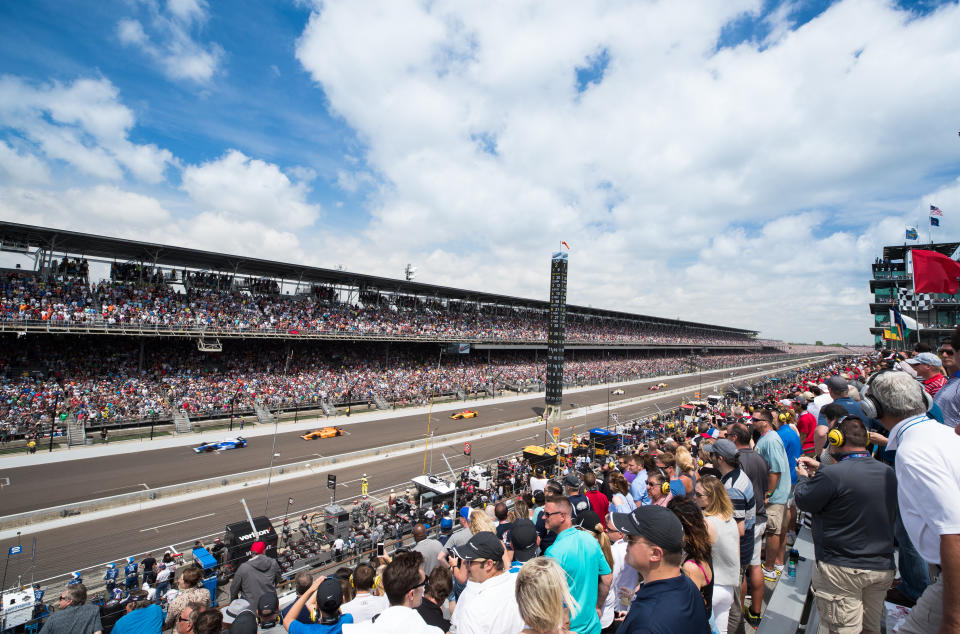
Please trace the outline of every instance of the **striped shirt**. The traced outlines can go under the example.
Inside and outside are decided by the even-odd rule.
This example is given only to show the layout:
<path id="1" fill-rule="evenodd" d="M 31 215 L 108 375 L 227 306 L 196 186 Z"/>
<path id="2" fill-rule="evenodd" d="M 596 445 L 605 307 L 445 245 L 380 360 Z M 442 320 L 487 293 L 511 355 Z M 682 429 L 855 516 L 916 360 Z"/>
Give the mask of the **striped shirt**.
<path id="1" fill-rule="evenodd" d="M 722 477 L 721 481 L 724 485 L 733 505 L 734 512 L 733 517 L 736 521 L 744 521 L 744 535 L 740 537 L 740 557 L 741 565 L 748 565 L 752 558 L 754 543 L 754 528 L 756 521 L 756 503 L 753 485 L 750 479 L 739 469 L 735 469 Z"/>

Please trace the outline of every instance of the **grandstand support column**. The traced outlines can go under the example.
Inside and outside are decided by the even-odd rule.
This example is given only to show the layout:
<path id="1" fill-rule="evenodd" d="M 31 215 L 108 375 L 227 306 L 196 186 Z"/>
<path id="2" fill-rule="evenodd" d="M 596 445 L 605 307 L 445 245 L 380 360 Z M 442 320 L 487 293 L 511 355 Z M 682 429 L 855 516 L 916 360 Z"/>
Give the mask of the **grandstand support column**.
<path id="1" fill-rule="evenodd" d="M 48 452 L 53 452 L 53 442 L 57 412 L 62 392 L 62 384 L 58 376 L 57 381 L 58 391 L 55 400 L 51 416 L 50 437 Z"/>
<path id="2" fill-rule="evenodd" d="M 144 341 L 142 338 L 139 343 L 138 371 L 139 372 L 143 372 L 144 354 Z"/>

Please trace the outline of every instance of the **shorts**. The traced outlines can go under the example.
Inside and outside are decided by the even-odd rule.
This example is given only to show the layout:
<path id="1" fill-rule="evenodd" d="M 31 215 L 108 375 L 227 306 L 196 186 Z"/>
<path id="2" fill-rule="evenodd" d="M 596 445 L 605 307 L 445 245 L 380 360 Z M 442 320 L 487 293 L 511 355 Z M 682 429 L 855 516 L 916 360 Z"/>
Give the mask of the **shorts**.
<path id="1" fill-rule="evenodd" d="M 772 535 L 780 534 L 785 525 L 786 513 L 786 504 L 767 504 L 766 508 L 767 518 L 765 533 Z"/>
<path id="2" fill-rule="evenodd" d="M 752 556 L 750 563 L 751 566 L 757 566 L 761 565 L 761 555 L 763 543 L 763 539 L 765 532 L 766 523 L 757 523 L 754 527 L 754 544 Z"/>
<path id="3" fill-rule="evenodd" d="M 844 567 L 817 561 L 814 567 L 811 585 L 821 624 L 821 632 L 828 631 L 840 634 L 859 634 L 860 630 L 880 631 L 883 615 L 885 595 L 894 577 L 894 570 L 879 571 Z"/>

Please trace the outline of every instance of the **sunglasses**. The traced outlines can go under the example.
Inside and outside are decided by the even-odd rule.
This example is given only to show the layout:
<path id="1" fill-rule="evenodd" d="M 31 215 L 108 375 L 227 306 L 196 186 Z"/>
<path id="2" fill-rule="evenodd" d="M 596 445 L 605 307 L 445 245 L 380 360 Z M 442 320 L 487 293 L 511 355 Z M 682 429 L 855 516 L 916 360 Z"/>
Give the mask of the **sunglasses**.
<path id="1" fill-rule="evenodd" d="M 565 512 L 563 511 L 558 511 L 552 512 L 542 511 L 541 514 L 544 518 L 548 518 L 551 516 L 560 514 L 561 515 L 565 514 Z"/>
<path id="2" fill-rule="evenodd" d="M 427 583 L 427 578 L 425 577 L 421 582 L 411 587 L 408 591 L 408 592 L 423 587 L 425 587 Z"/>

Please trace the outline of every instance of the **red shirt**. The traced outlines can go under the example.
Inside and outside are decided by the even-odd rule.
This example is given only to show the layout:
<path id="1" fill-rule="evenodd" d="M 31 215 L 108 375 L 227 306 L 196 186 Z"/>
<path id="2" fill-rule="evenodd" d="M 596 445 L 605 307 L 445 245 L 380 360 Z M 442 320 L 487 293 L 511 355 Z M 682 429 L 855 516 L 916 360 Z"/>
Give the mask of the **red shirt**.
<path id="1" fill-rule="evenodd" d="M 816 418 L 810 413 L 805 411 L 798 419 L 797 426 L 802 442 L 802 449 L 804 453 L 812 452 L 815 448 L 814 437 L 814 433 L 817 422 Z"/>
<path id="2" fill-rule="evenodd" d="M 947 383 L 947 378 L 941 374 L 937 374 L 932 377 L 923 381 L 923 386 L 927 393 L 933 396 Z"/>
<path id="3" fill-rule="evenodd" d="M 601 519 L 601 523 L 606 531 L 606 517 L 609 507 L 609 501 L 605 495 L 598 491 L 587 491 L 586 496 L 590 503 L 592 509 Z"/>

